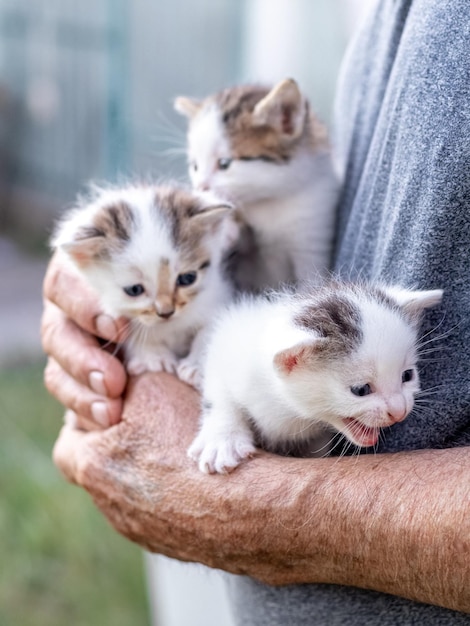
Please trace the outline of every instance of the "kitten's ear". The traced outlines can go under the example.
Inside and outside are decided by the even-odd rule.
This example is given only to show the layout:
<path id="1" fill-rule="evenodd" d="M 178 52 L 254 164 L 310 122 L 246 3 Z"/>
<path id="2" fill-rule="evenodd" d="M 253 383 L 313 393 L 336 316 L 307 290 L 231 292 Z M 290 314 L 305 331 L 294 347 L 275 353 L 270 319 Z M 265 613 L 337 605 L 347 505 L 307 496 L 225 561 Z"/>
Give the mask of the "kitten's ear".
<path id="1" fill-rule="evenodd" d="M 202 192 L 198 194 L 200 201 L 200 206 L 197 211 L 193 213 L 192 218 L 201 221 L 205 221 L 212 224 L 214 226 L 218 225 L 225 217 L 228 213 L 234 210 L 234 205 L 215 196 L 209 192 Z"/>
<path id="2" fill-rule="evenodd" d="M 279 133 L 287 138 L 294 139 L 298 138 L 302 133 L 304 126 L 306 114 L 306 101 L 300 91 L 296 82 L 292 79 L 286 79 L 279 83 L 255 106 L 252 119 L 254 124 L 258 126 L 267 125 L 276 129 Z"/>
<path id="3" fill-rule="evenodd" d="M 440 303 L 443 296 L 443 290 L 438 289 L 432 290 L 409 290 L 394 286 L 385 288 L 386 293 L 394 299 L 405 312 L 414 318 L 419 318 L 422 312 L 426 309 Z"/>
<path id="4" fill-rule="evenodd" d="M 229 212 L 234 209 L 229 205 L 225 205 L 221 204 L 221 205 L 206 207 L 193 215 L 193 219 L 198 221 L 200 224 L 204 223 L 205 228 L 210 227 L 215 230 L 221 223 L 226 217 Z"/>
<path id="5" fill-rule="evenodd" d="M 273 359 L 273 363 L 276 370 L 282 375 L 287 376 L 296 371 L 299 371 L 310 363 L 314 358 L 317 352 L 323 348 L 328 339 L 322 338 L 316 338 L 303 341 L 276 353 Z"/>
<path id="6" fill-rule="evenodd" d="M 174 109 L 179 113 L 190 119 L 194 118 L 201 108 L 202 102 L 198 100 L 187 97 L 181 96 L 175 99 L 174 104 Z"/>
<path id="7" fill-rule="evenodd" d="M 103 253 L 106 246 L 106 239 L 103 233 L 93 227 L 82 226 L 78 229 L 67 239 L 59 240 L 57 247 L 61 249 L 80 267 L 84 267 Z"/>

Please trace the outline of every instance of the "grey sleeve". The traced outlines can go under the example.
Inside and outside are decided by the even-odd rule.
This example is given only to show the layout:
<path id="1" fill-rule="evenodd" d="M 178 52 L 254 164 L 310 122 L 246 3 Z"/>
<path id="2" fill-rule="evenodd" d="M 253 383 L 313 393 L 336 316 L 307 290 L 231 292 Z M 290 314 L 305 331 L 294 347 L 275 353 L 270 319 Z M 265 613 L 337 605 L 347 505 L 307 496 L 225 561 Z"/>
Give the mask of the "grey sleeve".
<path id="1" fill-rule="evenodd" d="M 359 277 L 421 288 L 443 287 L 445 294 L 442 306 L 425 317 L 423 328 L 423 357 L 420 368 L 422 387 L 431 395 L 403 422 L 388 430 L 380 450 L 470 445 L 470 2 L 466 0 L 379 0 L 349 50 L 340 81 L 336 109 L 336 145 L 346 178 L 339 208 L 335 270 L 346 277 Z M 469 615 L 366 590 L 328 585 L 307 585 L 273 588 L 242 577 L 228 576 L 237 624 L 245 626 L 323 626 L 470 625 Z"/>
<path id="2" fill-rule="evenodd" d="M 411 417 L 387 431 L 381 450 L 470 445 L 470 246 L 470 4 L 464 0 L 382 0 L 353 44 L 343 69 L 336 109 L 336 142 L 345 175 L 345 183 L 339 209 L 335 270 L 345 275 L 421 288 L 444 288 L 445 294 L 441 307 L 426 316 L 422 333 L 426 336 L 420 372 L 422 387 L 426 391 Z"/>

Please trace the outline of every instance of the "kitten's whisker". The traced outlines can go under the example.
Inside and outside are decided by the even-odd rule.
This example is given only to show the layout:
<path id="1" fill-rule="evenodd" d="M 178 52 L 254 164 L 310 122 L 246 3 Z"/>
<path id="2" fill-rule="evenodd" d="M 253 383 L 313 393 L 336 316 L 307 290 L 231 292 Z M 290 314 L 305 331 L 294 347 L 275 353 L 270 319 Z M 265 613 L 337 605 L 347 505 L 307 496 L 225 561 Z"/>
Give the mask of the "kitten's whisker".
<path id="1" fill-rule="evenodd" d="M 113 347 L 111 354 L 115 357 L 121 347 L 123 342 L 120 339 L 120 335 L 128 330 L 131 322 L 129 320 L 122 329 L 122 330 L 117 332 L 115 338 L 109 339 L 102 343 L 100 347 L 105 350 L 111 347 Z"/>
<path id="2" fill-rule="evenodd" d="M 163 139 L 168 140 L 172 142 L 181 146 L 186 145 L 186 138 L 184 132 L 180 129 L 176 128 L 166 127 L 162 124 L 156 123 L 155 125 L 154 123 L 155 131 L 150 133 L 150 139 L 159 141 L 157 140 Z"/>
<path id="3" fill-rule="evenodd" d="M 340 444 L 346 445 L 342 433 L 338 432 L 337 432 L 332 435 L 332 436 L 329 443 L 331 447 L 330 453 L 334 452 Z M 339 455 L 334 455 L 337 459 L 341 458 L 342 454 L 342 448 Z"/>
<path id="4" fill-rule="evenodd" d="M 443 357 L 444 358 L 426 358 L 422 359 L 422 358 L 419 359 L 420 363 L 427 363 L 425 364 L 434 363 L 445 363 L 446 361 L 447 360 Z"/>
<path id="5" fill-rule="evenodd" d="M 180 148 L 174 147 L 170 148 L 168 148 L 160 152 L 160 154 L 167 156 L 171 156 L 175 155 L 179 157 L 182 156 L 186 156 L 186 149 L 183 147 Z"/>
<path id="6" fill-rule="evenodd" d="M 417 352 L 420 357 L 423 355 L 429 354 L 437 351 L 441 352 L 451 351 L 446 346 L 436 345 L 434 346 L 428 347 L 424 349 L 418 347 Z"/>
<path id="7" fill-rule="evenodd" d="M 420 340 L 422 340 L 430 336 L 440 328 L 443 324 L 446 318 L 446 313 L 444 312 L 439 322 L 427 331 L 424 334 L 420 336 Z M 439 336 L 444 336 L 453 329 L 448 329 L 450 330 L 444 332 Z M 431 340 L 433 339 L 431 336 Z"/>
<path id="8" fill-rule="evenodd" d="M 416 405 L 418 406 L 429 405 L 437 406 L 445 404 L 444 400 L 442 398 L 430 396 L 427 396 L 416 399 L 415 404 Z"/>
<path id="9" fill-rule="evenodd" d="M 445 389 L 445 385 L 438 385 L 431 388 L 424 389 L 416 393 L 415 399 L 423 398 L 423 397 L 437 394 L 441 392 Z"/>
<path id="10" fill-rule="evenodd" d="M 324 445 L 311 451 L 315 454 L 318 454 L 324 451 L 328 453 L 332 450 L 332 442 L 334 439 L 340 435 L 340 433 L 334 433 L 331 439 L 327 441 Z"/>
<path id="11" fill-rule="evenodd" d="M 161 128 L 172 132 L 176 135 L 182 137 L 183 141 L 186 141 L 186 131 L 183 129 L 171 119 L 167 116 L 160 109 L 155 119 L 155 121 L 159 124 Z"/>
<path id="12" fill-rule="evenodd" d="M 463 322 L 459 322 L 448 329 L 446 331 L 435 336 L 429 336 L 433 333 L 443 324 L 445 319 L 445 314 L 439 323 L 439 324 L 431 329 L 426 333 L 420 337 L 418 341 L 417 346 L 418 353 L 420 353 L 422 348 L 430 343 L 436 342 L 449 337 L 453 332 L 461 326 Z M 441 349 L 447 349 L 444 345 Z M 422 340 L 427 338 L 425 337 L 430 337 L 425 341 Z"/>

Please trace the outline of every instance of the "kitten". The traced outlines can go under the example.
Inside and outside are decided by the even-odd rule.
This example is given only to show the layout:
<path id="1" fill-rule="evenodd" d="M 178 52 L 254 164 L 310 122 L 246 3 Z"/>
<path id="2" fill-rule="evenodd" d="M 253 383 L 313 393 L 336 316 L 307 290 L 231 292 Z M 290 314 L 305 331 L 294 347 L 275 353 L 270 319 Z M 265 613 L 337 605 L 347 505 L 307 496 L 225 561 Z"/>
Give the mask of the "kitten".
<path id="1" fill-rule="evenodd" d="M 243 236 L 235 250 L 232 266 L 235 282 L 242 289 L 256 291 L 266 287 L 311 278 L 313 273 L 322 272 L 329 266 L 338 189 L 325 130 L 312 113 L 307 99 L 303 96 L 294 80 L 286 79 L 271 89 L 250 85 L 231 88 L 199 101 L 185 97 L 176 98 L 174 109 L 189 118 L 188 143 L 189 172 L 194 189 L 209 189 L 236 205 Z"/>
<path id="2" fill-rule="evenodd" d="M 311 452 L 320 452 L 318 438 L 335 431 L 341 433 L 356 446 L 374 446 L 377 442 L 381 428 L 402 421 L 411 411 L 419 385 L 417 367 L 417 333 L 421 312 L 442 300 L 442 290 L 413 291 L 392 287 L 375 287 L 331 281 L 303 295 L 283 293 L 266 298 L 247 296 L 223 313 L 215 326 L 206 357 L 203 391 L 203 413 L 200 431 L 187 454 L 197 462 L 201 471 L 211 473 L 226 473 L 255 453 L 255 442 L 268 450 L 288 452 L 309 442 Z"/>
<path id="3" fill-rule="evenodd" d="M 63 251 L 99 294 L 103 310 L 113 316 L 124 316 L 130 319 L 131 333 L 124 347 L 129 374 L 139 374 L 146 370 L 176 372 L 182 380 L 197 386 L 199 379 L 199 356 L 204 343 L 202 330 L 219 305 L 231 299 L 231 287 L 221 272 L 221 259 L 227 244 L 230 205 L 206 193 L 191 192 L 174 186 L 154 186 L 150 185 L 101 190 L 89 202 L 72 210 L 59 225 L 52 241 L 52 246 Z"/>

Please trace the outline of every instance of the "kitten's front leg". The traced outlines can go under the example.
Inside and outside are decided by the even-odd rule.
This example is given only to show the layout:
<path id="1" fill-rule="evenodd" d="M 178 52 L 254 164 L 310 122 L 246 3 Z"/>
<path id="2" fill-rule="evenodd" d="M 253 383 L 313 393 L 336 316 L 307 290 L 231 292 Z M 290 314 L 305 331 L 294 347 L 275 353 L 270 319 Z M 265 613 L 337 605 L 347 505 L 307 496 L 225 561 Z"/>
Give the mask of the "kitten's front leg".
<path id="1" fill-rule="evenodd" d="M 163 371 L 174 374 L 177 370 L 178 360 L 175 354 L 163 344 L 152 350 L 148 348 L 144 349 L 143 348 L 137 349 L 135 347 L 126 349 L 127 372 L 131 375 L 138 375 L 147 371 L 158 372 Z"/>
<path id="2" fill-rule="evenodd" d="M 176 373 L 180 379 L 200 391 L 202 387 L 202 361 L 205 348 L 207 344 L 208 332 L 202 329 L 194 336 L 189 354 L 184 358 L 180 360 L 177 366 Z"/>
<path id="3" fill-rule="evenodd" d="M 179 361 L 176 371 L 178 378 L 184 382 L 192 386 L 198 390 L 201 390 L 202 381 L 202 377 L 199 364 L 196 362 L 194 362 L 189 356 Z"/>
<path id="4" fill-rule="evenodd" d="M 251 457 L 255 454 L 254 435 L 241 410 L 228 401 L 217 406 L 208 404 L 202 416 L 202 423 L 200 431 L 196 438 L 188 450 L 188 456 L 198 463 L 199 470 L 206 473 L 229 473 L 234 469 L 244 460 Z"/>

